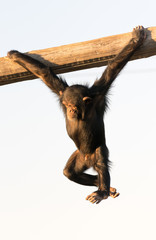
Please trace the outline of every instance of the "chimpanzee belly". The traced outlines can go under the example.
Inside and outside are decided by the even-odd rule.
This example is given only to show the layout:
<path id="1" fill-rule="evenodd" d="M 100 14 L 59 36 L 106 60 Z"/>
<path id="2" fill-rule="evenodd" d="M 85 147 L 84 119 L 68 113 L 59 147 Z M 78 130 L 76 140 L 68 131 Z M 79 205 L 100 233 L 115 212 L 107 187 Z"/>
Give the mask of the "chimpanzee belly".
<path id="1" fill-rule="evenodd" d="M 104 136 L 104 129 L 103 122 L 99 122 L 95 124 L 93 123 L 80 122 L 76 124 L 67 124 L 67 131 L 69 136 L 74 142 L 78 149 L 84 154 L 90 154 L 94 152 L 97 147 L 101 146 L 104 142 L 105 137 Z"/>

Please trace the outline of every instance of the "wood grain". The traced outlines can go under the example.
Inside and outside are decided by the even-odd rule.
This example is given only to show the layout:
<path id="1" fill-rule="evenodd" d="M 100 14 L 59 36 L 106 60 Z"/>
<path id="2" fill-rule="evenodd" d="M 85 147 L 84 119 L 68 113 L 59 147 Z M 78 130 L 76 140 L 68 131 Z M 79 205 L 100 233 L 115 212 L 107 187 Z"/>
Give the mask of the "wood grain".
<path id="1" fill-rule="evenodd" d="M 56 47 L 41 50 L 31 51 L 27 53 L 33 57 L 45 63 L 50 66 L 53 66 L 54 72 L 58 74 L 60 73 L 64 73 L 78 70 L 107 65 L 110 60 L 112 60 L 129 41 L 132 36 L 132 32 L 128 33 L 106 37 L 88 41 Z M 37 78 L 31 73 L 27 71 L 22 67 L 16 63 L 14 63 L 6 57 L 2 57 L 0 60 L 0 85 L 18 82 L 28 80 Z M 150 57 L 156 55 L 156 27 L 151 27 L 146 29 L 147 37 L 143 45 L 134 55 L 131 60 Z"/>

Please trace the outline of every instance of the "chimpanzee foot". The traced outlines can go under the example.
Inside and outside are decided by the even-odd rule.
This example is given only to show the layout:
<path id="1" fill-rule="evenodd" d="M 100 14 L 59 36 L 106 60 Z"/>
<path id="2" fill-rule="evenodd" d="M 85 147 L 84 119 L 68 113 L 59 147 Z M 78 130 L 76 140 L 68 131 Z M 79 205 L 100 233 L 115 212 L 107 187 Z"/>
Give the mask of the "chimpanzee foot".
<path id="1" fill-rule="evenodd" d="M 108 198 L 110 196 L 114 198 L 118 197 L 119 195 L 119 194 L 115 188 L 110 187 L 110 191 L 109 196 L 106 191 L 99 191 L 99 190 L 94 192 L 87 196 L 86 200 L 87 200 L 94 204 L 94 203 L 98 204 L 99 203 L 103 200 Z"/>
<path id="2" fill-rule="evenodd" d="M 99 203 L 103 200 L 108 198 L 108 195 L 106 191 L 96 191 L 91 194 L 87 196 L 86 200 L 87 200 L 94 204 L 94 203 L 98 204 Z"/>
<path id="3" fill-rule="evenodd" d="M 114 198 L 115 198 L 117 197 L 121 194 L 117 192 L 116 188 L 114 188 L 110 187 L 110 191 L 109 196 L 113 197 Z"/>

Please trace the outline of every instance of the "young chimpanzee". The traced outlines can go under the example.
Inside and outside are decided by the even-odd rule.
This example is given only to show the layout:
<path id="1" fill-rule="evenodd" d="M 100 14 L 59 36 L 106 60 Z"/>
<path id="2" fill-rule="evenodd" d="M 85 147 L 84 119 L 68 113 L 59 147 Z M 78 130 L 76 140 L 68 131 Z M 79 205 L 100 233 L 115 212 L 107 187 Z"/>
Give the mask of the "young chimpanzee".
<path id="1" fill-rule="evenodd" d="M 110 196 L 115 198 L 119 195 L 116 191 L 116 189 L 110 187 L 109 161 L 108 158 L 109 153 L 106 144 L 103 118 L 107 105 L 107 95 L 111 85 L 119 73 L 134 53 L 143 43 L 146 36 L 145 29 L 141 26 L 140 26 L 133 29 L 132 38 L 124 48 L 109 64 L 99 80 L 96 80 L 94 84 L 90 87 L 79 85 L 68 86 L 66 82 L 56 75 L 51 68 L 27 55 L 13 50 L 8 53 L 9 58 L 18 63 L 38 77 L 41 78 L 50 89 L 59 96 L 60 102 L 64 112 L 66 121 L 66 128 L 69 136 L 75 143 L 77 149 L 70 157 L 64 169 L 64 175 L 74 182 L 84 185 L 91 186 L 97 186 L 98 190 L 89 195 L 86 199 L 93 203 L 98 203 L 102 200 L 107 198 Z M 98 175 L 91 175 L 83 172 L 92 166 L 97 171 Z"/>

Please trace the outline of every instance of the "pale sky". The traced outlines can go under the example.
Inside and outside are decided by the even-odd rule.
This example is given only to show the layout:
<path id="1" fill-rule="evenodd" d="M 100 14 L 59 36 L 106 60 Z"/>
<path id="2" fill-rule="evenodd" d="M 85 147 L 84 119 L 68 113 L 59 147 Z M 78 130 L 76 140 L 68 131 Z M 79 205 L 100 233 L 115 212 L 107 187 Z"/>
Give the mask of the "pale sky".
<path id="1" fill-rule="evenodd" d="M 156 240 L 156 227 L 156 193 L 155 189 L 156 175 L 156 106 L 156 57 L 130 62 L 118 77 L 111 91 L 109 110 L 105 117 L 107 146 L 110 152 L 110 159 L 112 163 L 111 174 L 111 185 L 117 188 L 121 195 L 116 199 L 109 198 L 98 205 L 93 205 L 85 199 L 87 195 L 96 190 L 96 188 L 82 186 L 68 180 L 63 174 L 63 169 L 67 160 L 75 149 L 75 145 L 66 134 L 64 118 L 56 98 L 46 86 L 38 79 L 0 87 L 0 110 L 1 114 L 0 123 L 0 240 L 7 240 L 74 240 L 116 239 L 125 240 Z M 1 2 L 0 13 L 0 57 L 6 56 L 8 50 L 15 49 L 23 52 L 51 47 L 129 32 L 137 25 L 148 27 L 156 26 L 155 14 L 156 4 L 155 0 L 139 1 L 112 0 L 108 1 L 100 0 L 95 1 L 89 0 L 69 1 L 63 0 L 27 1 L 17 0 L 6 0 Z M 104 67 L 70 73 L 63 75 L 69 84 L 92 82 L 103 73 Z"/>

